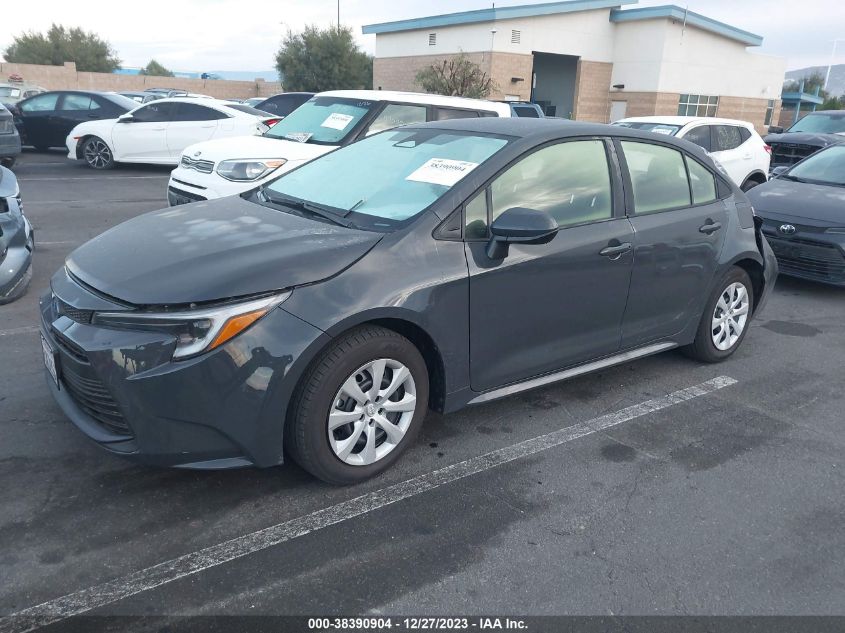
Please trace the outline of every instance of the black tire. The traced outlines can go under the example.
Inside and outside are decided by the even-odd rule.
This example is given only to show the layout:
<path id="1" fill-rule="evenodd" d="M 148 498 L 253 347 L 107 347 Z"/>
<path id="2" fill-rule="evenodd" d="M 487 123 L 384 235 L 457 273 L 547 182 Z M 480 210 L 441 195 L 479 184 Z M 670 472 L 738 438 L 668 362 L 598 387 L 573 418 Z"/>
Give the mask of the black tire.
<path id="1" fill-rule="evenodd" d="M 101 138 L 94 136 L 90 136 L 83 144 L 81 149 L 82 157 L 86 164 L 93 169 L 102 170 L 108 170 L 116 167 L 111 148 Z"/>
<path id="2" fill-rule="evenodd" d="M 285 427 L 285 447 L 290 456 L 304 469 L 319 479 L 335 485 L 346 485 L 361 482 L 378 474 L 390 467 L 413 442 L 419 431 L 428 408 L 429 381 L 427 368 L 423 357 L 414 345 L 400 334 L 382 327 L 369 325 L 357 328 L 341 336 L 320 355 L 306 372 L 296 390 Z M 416 404 L 410 424 L 402 438 L 391 451 L 373 463 L 366 465 L 351 465 L 341 460 L 329 443 L 328 416 L 334 409 L 335 398 L 344 382 L 359 368 L 374 360 L 384 358 L 392 359 L 402 364 L 409 370 L 416 389 Z"/>
<path id="3" fill-rule="evenodd" d="M 708 300 L 698 328 L 694 342 L 682 350 L 690 357 L 703 362 L 714 363 L 724 360 L 733 354 L 742 343 L 749 329 L 755 298 L 753 292 L 753 286 L 747 273 L 741 268 L 734 266 L 725 273 Z M 713 339 L 713 320 L 718 302 L 727 289 L 737 282 L 745 287 L 748 297 L 747 318 L 737 340 L 727 349 L 718 349 Z"/>
<path id="4" fill-rule="evenodd" d="M 749 178 L 740 187 L 743 192 L 747 192 L 761 183 L 754 179 Z"/>

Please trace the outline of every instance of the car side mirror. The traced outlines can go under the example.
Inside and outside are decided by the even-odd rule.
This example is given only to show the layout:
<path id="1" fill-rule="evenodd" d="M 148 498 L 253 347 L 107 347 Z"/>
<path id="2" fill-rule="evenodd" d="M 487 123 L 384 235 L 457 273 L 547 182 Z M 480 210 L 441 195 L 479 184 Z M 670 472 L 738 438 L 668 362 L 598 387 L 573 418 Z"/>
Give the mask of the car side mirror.
<path id="1" fill-rule="evenodd" d="M 117 120 L 120 123 L 131 123 L 135 120 L 134 119 L 133 115 L 130 113 L 125 113 L 121 115 L 120 115 Z"/>
<path id="2" fill-rule="evenodd" d="M 789 166 L 785 166 L 781 165 L 774 168 L 771 174 L 772 178 L 776 178 L 784 174 L 789 170 Z"/>
<path id="3" fill-rule="evenodd" d="M 780 134 L 784 132 L 784 128 L 780 126 L 769 126 L 768 129 L 768 133 L 773 134 Z"/>
<path id="4" fill-rule="evenodd" d="M 486 250 L 487 255 L 492 259 L 503 259 L 508 255 L 509 245 L 513 243 L 526 244 L 544 244 L 550 242 L 555 236 L 559 229 L 557 222 L 545 211 L 520 207 L 506 209 L 491 225 L 491 237 Z"/>

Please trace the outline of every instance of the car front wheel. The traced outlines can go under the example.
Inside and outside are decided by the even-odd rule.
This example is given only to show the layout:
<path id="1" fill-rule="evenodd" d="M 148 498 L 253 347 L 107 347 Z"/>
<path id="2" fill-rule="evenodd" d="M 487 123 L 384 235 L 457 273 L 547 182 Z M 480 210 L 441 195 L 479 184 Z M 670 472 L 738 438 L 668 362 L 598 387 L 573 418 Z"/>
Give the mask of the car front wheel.
<path id="1" fill-rule="evenodd" d="M 108 145 L 100 137 L 90 137 L 83 145 L 82 152 L 84 160 L 89 167 L 100 170 L 112 169 L 115 164 L 112 152 Z"/>
<path id="2" fill-rule="evenodd" d="M 694 342 L 685 351 L 692 357 L 703 362 L 718 362 L 732 355 L 740 345 L 748 330 L 753 309 L 753 287 L 747 273 L 741 268 L 734 266 L 725 274 L 708 302 L 701 320 Z"/>
<path id="3" fill-rule="evenodd" d="M 427 368 L 421 354 L 411 342 L 394 331 L 376 326 L 363 326 L 341 337 L 322 354 L 303 378 L 294 399 L 290 418 L 286 424 L 286 446 L 289 453 L 299 465 L 315 476 L 330 483 L 344 485 L 365 480 L 387 469 L 413 441 L 419 430 L 427 410 L 429 385 Z"/>

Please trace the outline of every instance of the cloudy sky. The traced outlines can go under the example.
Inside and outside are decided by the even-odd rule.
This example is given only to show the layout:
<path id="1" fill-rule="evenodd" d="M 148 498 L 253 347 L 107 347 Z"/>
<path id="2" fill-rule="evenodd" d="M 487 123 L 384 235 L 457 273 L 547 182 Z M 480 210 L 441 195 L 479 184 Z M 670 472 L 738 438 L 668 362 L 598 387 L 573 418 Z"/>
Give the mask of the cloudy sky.
<path id="1" fill-rule="evenodd" d="M 237 0 L 146 0 L 140 3 L 117 3 L 112 0 L 40 0 L 36 2 L 14 2 L 14 9 L 5 8 L 0 33 L 0 49 L 5 48 L 15 34 L 30 30 L 46 30 L 52 22 L 93 30 L 112 43 L 125 67 L 142 66 L 153 57 L 171 69 L 189 71 L 218 70 L 268 70 L 274 67 L 273 58 L 283 34 L 289 29 L 297 31 L 307 24 L 326 26 L 336 21 L 337 0 L 271 0 L 264 2 Z M 678 5 L 763 36 L 765 41 L 759 52 L 788 57 L 788 69 L 828 64 L 833 38 L 845 38 L 845 0 L 674 0 Z M 352 26 L 362 47 L 369 52 L 374 52 L 375 35 L 361 36 L 361 25 L 365 24 L 489 7 L 491 3 L 485 0 L 340 0 L 341 22 Z M 673 0 L 640 0 L 638 7 L 670 4 Z M 838 47 L 836 62 L 845 64 L 845 44 L 844 40 Z M 496 0 L 499 6 L 530 3 L 532 0 Z"/>

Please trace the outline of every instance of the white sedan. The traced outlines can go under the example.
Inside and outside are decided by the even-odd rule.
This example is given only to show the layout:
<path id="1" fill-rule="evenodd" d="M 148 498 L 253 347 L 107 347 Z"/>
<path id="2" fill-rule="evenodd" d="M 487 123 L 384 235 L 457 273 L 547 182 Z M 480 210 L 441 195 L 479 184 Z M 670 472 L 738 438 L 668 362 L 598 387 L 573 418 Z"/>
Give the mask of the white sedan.
<path id="1" fill-rule="evenodd" d="M 189 145 L 208 140 L 258 134 L 266 131 L 280 119 L 245 105 L 207 99 L 183 98 L 161 99 L 145 104 L 115 119 L 86 121 L 73 128 L 66 140 L 69 159 L 83 160 L 93 169 L 109 169 L 119 162 L 177 165 L 183 150 Z"/>

